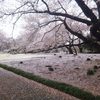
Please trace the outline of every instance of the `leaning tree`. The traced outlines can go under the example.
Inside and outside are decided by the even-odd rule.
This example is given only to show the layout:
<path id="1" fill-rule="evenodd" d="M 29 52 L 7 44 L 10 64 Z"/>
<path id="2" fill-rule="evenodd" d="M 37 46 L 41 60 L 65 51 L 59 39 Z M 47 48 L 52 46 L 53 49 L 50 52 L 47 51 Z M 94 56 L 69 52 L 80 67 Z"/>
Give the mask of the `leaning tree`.
<path id="1" fill-rule="evenodd" d="M 51 31 L 56 28 L 56 30 L 60 30 L 60 27 L 63 25 L 67 31 L 68 31 L 73 35 L 77 37 L 82 40 L 81 45 L 83 44 L 83 46 L 88 48 L 91 49 L 91 48 L 97 52 L 100 52 L 100 0 L 51 0 L 53 1 L 49 0 L 15 0 L 17 1 L 21 4 L 20 5 L 19 7 L 15 7 L 15 9 L 11 10 L 11 13 L 9 10 L 9 13 L 5 12 L 2 12 L 1 17 L 12 15 L 12 16 L 17 15 L 15 23 L 16 22 L 21 18 L 21 16 L 25 15 L 32 14 L 36 17 L 41 18 L 42 14 L 44 19 L 44 16 L 46 20 L 40 20 L 39 25 L 40 29 L 42 26 L 46 31 L 48 30 L 44 28 L 50 25 L 49 30 L 50 28 L 50 32 Z M 87 33 L 83 33 L 79 31 L 73 30 L 68 23 L 67 19 L 71 19 L 69 20 L 77 22 L 78 25 L 82 24 L 87 26 L 88 27 L 88 35 L 86 35 Z M 73 8 L 74 10 L 74 14 L 70 13 L 69 10 L 70 12 Z M 74 4 L 74 8 L 73 6 Z M 4 0 L 3 1 L 4 3 Z M 90 4 L 92 5 L 89 5 Z M 69 5 L 71 6 L 68 6 Z M 34 24 L 34 21 L 33 22 Z M 53 26 L 55 27 L 52 27 Z"/>

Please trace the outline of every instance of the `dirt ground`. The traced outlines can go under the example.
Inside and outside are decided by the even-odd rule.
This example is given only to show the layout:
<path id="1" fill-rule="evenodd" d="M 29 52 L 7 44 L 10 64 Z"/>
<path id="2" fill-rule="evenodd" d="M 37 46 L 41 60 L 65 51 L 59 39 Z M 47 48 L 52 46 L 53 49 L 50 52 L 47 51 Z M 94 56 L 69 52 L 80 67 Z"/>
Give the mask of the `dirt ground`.
<path id="1" fill-rule="evenodd" d="M 8 61 L 9 60 L 0 60 L 0 63 L 3 63 L 16 68 L 21 69 L 25 71 L 29 72 L 42 77 L 53 80 L 61 82 L 64 82 L 78 87 L 84 90 L 91 92 L 96 95 L 100 95 L 100 68 L 96 70 L 98 71 L 93 75 L 87 75 L 87 70 L 89 69 L 93 69 L 94 65 L 96 65 L 100 67 L 100 54 L 79 54 L 76 56 L 72 54 L 59 53 L 55 54 L 51 53 L 53 54 L 45 54 L 41 56 L 35 56 L 28 59 L 18 58 L 16 61 L 16 58 Z M 48 66 L 51 66 L 54 70 L 55 71 L 50 71 L 48 70 Z M 87 61 L 87 58 L 90 58 L 90 61 Z M 20 63 L 21 60 L 24 63 Z M 9 57 L 10 59 L 10 56 Z"/>
<path id="2" fill-rule="evenodd" d="M 36 82 L 20 76 L 13 73 L 5 70 L 1 68 L 0 69 L 0 100 L 80 100 L 67 94 L 61 92 L 52 88 L 50 88 L 46 86 Z"/>

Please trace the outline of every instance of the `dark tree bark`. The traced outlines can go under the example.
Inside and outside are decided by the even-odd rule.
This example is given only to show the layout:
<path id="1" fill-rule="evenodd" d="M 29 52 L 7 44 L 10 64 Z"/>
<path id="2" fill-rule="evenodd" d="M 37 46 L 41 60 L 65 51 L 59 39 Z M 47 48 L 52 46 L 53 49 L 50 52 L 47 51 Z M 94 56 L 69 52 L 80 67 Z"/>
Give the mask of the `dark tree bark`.
<path id="1" fill-rule="evenodd" d="M 97 18 L 89 7 L 85 4 L 83 0 L 75 0 L 84 13 L 87 17 L 91 19 L 92 25 L 90 31 L 92 36 L 96 37 L 100 42 L 100 20 L 98 19 Z M 96 3 L 98 8 L 99 16 L 100 14 L 100 1 L 96 0 L 94 0 Z M 97 1 L 98 1 L 98 2 L 97 3 Z"/>
<path id="2" fill-rule="evenodd" d="M 83 53 L 83 47 L 80 45 L 78 45 L 79 51 L 81 53 Z"/>
<path id="3" fill-rule="evenodd" d="M 73 51 L 71 46 L 66 46 L 66 47 L 71 55 L 72 53 L 73 55 Z"/>

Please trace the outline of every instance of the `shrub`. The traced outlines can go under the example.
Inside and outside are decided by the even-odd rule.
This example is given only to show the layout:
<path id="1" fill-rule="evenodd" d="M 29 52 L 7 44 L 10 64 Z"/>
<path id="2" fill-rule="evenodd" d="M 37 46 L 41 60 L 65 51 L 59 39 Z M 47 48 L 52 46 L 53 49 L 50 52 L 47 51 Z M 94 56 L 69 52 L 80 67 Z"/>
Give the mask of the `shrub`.
<path id="1" fill-rule="evenodd" d="M 100 96 L 96 96 L 96 100 L 100 100 Z"/>
<path id="2" fill-rule="evenodd" d="M 92 59 L 88 58 L 87 57 L 87 61 L 90 61 Z"/>
<path id="3" fill-rule="evenodd" d="M 97 67 L 95 64 L 94 69 L 98 69 L 98 65 Z"/>
<path id="4" fill-rule="evenodd" d="M 21 62 L 20 60 L 20 64 L 23 64 L 22 60 Z"/>
<path id="5" fill-rule="evenodd" d="M 65 92 L 67 92 L 65 90 L 65 86 L 63 85 L 59 85 L 58 88 L 60 91 Z"/>
<path id="6" fill-rule="evenodd" d="M 92 71 L 97 72 L 97 70 L 95 69 Z"/>
<path id="7" fill-rule="evenodd" d="M 48 69 L 49 71 L 53 71 L 55 70 L 51 67 L 49 67 Z"/>
<path id="8" fill-rule="evenodd" d="M 88 68 L 87 75 L 93 75 L 94 73 L 94 71 L 89 69 Z"/>
<path id="9" fill-rule="evenodd" d="M 62 56 L 59 56 L 59 58 L 62 58 Z"/>

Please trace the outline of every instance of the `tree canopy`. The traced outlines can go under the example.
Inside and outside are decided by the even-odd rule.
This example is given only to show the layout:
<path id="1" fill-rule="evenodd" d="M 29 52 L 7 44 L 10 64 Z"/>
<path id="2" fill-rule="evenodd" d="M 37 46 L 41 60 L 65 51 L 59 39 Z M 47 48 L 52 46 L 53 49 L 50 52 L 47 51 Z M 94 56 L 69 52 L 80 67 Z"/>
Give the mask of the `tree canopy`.
<path id="1" fill-rule="evenodd" d="M 1 16 L 1 17 L 10 16 L 16 16 L 16 19 L 15 24 L 23 15 L 27 16 L 28 14 L 32 14 L 34 17 L 33 22 L 34 24 L 37 20 L 38 22 L 34 25 L 38 25 L 39 30 L 43 29 L 41 30 L 44 31 L 42 32 L 47 31 L 47 33 L 54 30 L 55 28 L 56 32 L 55 30 L 56 34 L 59 30 L 62 30 L 63 31 L 62 27 L 64 27 L 70 34 L 75 36 L 79 38 L 83 42 L 79 43 L 78 44 L 78 45 L 82 45 L 86 47 L 87 48 L 91 49 L 91 48 L 97 51 L 98 52 L 100 52 L 100 0 L 53 0 L 55 1 L 47 0 L 16 0 L 21 4 L 17 7 L 14 8 L 16 9 L 12 9 L 8 12 L 7 12 L 3 10 Z M 89 28 L 88 29 L 86 32 L 82 31 L 81 31 L 80 27 L 80 23 L 83 27 L 84 25 Z M 74 28 L 76 23 L 76 29 L 73 29 L 73 26 L 74 26 Z M 72 22 L 75 24 L 73 25 L 72 25 L 71 21 Z M 36 29 L 34 26 L 33 29 Z M 34 32 L 36 32 L 35 30 Z M 50 27 L 47 27 L 48 26 Z"/>

